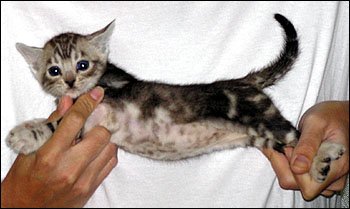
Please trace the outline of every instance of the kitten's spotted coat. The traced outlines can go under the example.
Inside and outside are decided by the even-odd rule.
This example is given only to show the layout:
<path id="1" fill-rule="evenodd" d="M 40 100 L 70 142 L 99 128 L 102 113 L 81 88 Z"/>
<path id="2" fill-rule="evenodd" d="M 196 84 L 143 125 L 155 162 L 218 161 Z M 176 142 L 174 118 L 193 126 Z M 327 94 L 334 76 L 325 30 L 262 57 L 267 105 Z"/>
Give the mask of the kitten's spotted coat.
<path id="1" fill-rule="evenodd" d="M 299 132 L 280 113 L 271 100 L 261 89 L 272 85 L 290 70 L 298 55 L 298 43 L 297 34 L 292 24 L 282 15 L 276 14 L 275 18 L 282 26 L 286 34 L 284 47 L 277 59 L 259 71 L 250 73 L 245 78 L 219 81 L 209 84 L 183 85 L 171 85 L 160 83 L 143 81 L 138 79 L 107 61 L 108 49 L 108 41 L 114 27 L 114 21 L 101 30 L 86 36 L 70 33 L 64 33 L 53 38 L 45 44 L 44 48 L 29 47 L 23 44 L 17 44 L 17 48 L 31 67 L 33 73 L 45 91 L 58 98 L 65 94 L 75 98 L 88 91 L 97 85 L 105 88 L 105 96 L 103 101 L 87 120 L 83 130 L 83 134 L 96 125 L 101 125 L 107 128 L 112 134 L 111 141 L 128 152 L 159 160 L 178 160 L 228 148 L 252 146 L 272 148 L 282 153 L 284 146 L 294 146 L 299 136 Z M 46 124 L 41 120 L 33 120 L 20 125 L 11 131 L 7 139 L 7 144 L 17 152 L 28 154 L 37 150 L 51 135 L 57 126 L 57 122 Z M 323 181 L 327 176 L 330 162 L 339 158 L 346 150 L 342 145 L 327 142 L 322 144 L 318 155 L 315 159 L 310 174 L 318 181 Z M 328 148 L 332 149 L 331 153 Z"/>

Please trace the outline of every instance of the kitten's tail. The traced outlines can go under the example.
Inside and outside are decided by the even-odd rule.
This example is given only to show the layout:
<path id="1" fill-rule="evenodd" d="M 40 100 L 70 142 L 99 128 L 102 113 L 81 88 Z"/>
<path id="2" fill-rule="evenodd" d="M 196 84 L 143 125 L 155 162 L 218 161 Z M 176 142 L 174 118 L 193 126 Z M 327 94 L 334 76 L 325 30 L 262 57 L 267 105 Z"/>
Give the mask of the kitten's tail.
<path id="1" fill-rule="evenodd" d="M 246 83 L 252 84 L 257 87 L 261 89 L 273 85 L 277 81 L 281 79 L 291 68 L 299 54 L 299 44 L 296 30 L 291 22 L 283 16 L 279 14 L 275 14 L 274 17 L 280 24 L 284 30 L 285 34 L 285 43 L 283 49 L 280 54 L 278 58 L 273 61 L 267 66 L 258 71 L 249 73 L 249 74 L 240 80 Z"/>

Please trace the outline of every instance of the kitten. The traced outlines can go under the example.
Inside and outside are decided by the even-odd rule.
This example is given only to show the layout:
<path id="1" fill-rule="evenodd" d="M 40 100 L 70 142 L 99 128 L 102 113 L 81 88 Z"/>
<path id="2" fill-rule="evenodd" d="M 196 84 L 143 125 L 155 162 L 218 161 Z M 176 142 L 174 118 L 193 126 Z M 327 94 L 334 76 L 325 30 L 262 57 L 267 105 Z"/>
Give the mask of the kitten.
<path id="1" fill-rule="evenodd" d="M 105 93 L 103 101 L 89 117 L 82 131 L 83 135 L 95 125 L 101 125 L 105 127 L 112 133 L 111 141 L 128 152 L 158 160 L 178 160 L 229 148 L 250 146 L 272 148 L 283 153 L 284 146 L 295 146 L 300 134 L 289 121 L 284 118 L 267 95 L 261 90 L 272 85 L 283 77 L 291 68 L 299 53 L 297 34 L 291 22 L 281 15 L 276 14 L 275 18 L 285 31 L 285 44 L 280 56 L 259 71 L 253 72 L 242 78 L 218 81 L 210 84 L 178 85 L 172 85 L 156 82 L 143 81 L 137 78 L 107 61 L 108 51 L 108 42 L 114 28 L 114 21 L 102 29 L 89 35 L 82 35 L 71 33 L 65 33 L 57 36 L 48 41 L 43 48 L 30 47 L 19 43 L 16 46 L 29 65 L 35 77 L 46 92 L 58 98 L 65 94 L 74 99 L 87 92 L 96 86 L 104 87 Z M 22 124 L 14 128 L 7 137 L 6 142 L 16 152 L 27 154 L 34 152 L 51 136 L 59 122 L 45 123 L 43 119 L 36 119 Z M 326 179 L 329 169 L 330 162 L 339 158 L 345 151 L 345 147 L 334 143 L 326 142 L 321 145 L 318 155 L 313 163 L 310 173 L 316 181 L 322 182 Z"/>

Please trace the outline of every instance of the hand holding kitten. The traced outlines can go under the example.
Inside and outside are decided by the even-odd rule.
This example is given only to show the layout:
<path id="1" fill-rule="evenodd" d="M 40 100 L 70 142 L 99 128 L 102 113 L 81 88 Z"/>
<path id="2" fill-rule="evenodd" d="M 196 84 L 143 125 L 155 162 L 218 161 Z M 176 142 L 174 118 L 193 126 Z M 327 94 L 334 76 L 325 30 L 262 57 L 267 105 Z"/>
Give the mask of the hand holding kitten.
<path id="1" fill-rule="evenodd" d="M 345 152 L 343 157 L 336 161 L 333 161 L 330 165 L 330 170 L 326 179 L 321 184 L 313 180 L 308 172 L 312 166 L 313 159 L 320 150 L 320 143 L 329 141 L 344 145 L 348 151 L 349 145 L 349 102 L 341 102 L 331 101 L 318 104 L 309 109 L 304 115 L 299 124 L 299 128 L 301 132 L 301 136 L 298 143 L 294 149 L 290 148 L 286 149 L 286 156 L 269 149 L 264 149 L 263 152 L 269 159 L 276 173 L 282 188 L 287 189 L 300 189 L 305 199 L 310 200 L 321 194 L 325 196 L 331 196 L 335 192 L 343 190 L 346 183 L 346 179 L 349 169 L 349 151 Z M 330 146 L 328 150 L 333 149 Z"/>
<path id="2" fill-rule="evenodd" d="M 73 103 L 72 99 L 66 96 L 62 97 L 59 107 L 49 118 L 48 121 L 55 121 L 60 119 L 64 115 L 62 120 L 51 138 L 36 152 L 29 155 L 20 154 L 11 168 L 1 185 L 1 207 L 82 207 L 88 200 L 97 188 L 110 172 L 117 164 L 116 146 L 109 141 L 110 135 L 108 131 L 102 127 L 95 127 L 84 136 L 84 140 L 77 145 L 73 146 L 75 138 L 88 117 L 102 99 L 103 93 L 100 88 L 96 88 L 89 93 L 80 97 L 74 105 L 70 108 Z"/>

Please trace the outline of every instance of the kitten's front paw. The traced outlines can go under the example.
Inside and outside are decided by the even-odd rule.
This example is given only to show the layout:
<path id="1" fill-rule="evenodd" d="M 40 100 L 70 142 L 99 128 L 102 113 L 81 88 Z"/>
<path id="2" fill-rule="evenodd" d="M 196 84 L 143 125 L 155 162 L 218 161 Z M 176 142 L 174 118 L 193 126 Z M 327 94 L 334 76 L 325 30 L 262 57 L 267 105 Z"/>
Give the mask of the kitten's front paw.
<path id="1" fill-rule="evenodd" d="M 34 135 L 32 131 L 23 129 L 17 132 L 12 132 L 12 130 L 6 139 L 7 145 L 11 148 L 16 152 L 26 154 L 26 155 L 31 153 L 37 150 L 38 148 L 37 143 L 35 139 Z"/>
<path id="2" fill-rule="evenodd" d="M 332 142 L 327 142 L 327 141 L 322 143 L 318 151 L 317 155 L 313 160 L 313 162 L 309 173 L 313 178 L 316 181 L 321 183 L 322 182 L 326 179 L 330 170 L 330 163 L 335 160 L 339 159 L 345 152 L 346 151 L 346 147 L 340 144 Z"/>
<path id="3" fill-rule="evenodd" d="M 25 154 L 29 154 L 37 150 L 48 138 L 48 134 L 46 130 L 44 128 L 44 123 L 45 119 L 35 119 L 35 120 L 24 122 L 24 123 L 17 126 L 13 129 L 10 132 L 6 139 L 6 142 L 8 146 L 16 152 Z"/>

